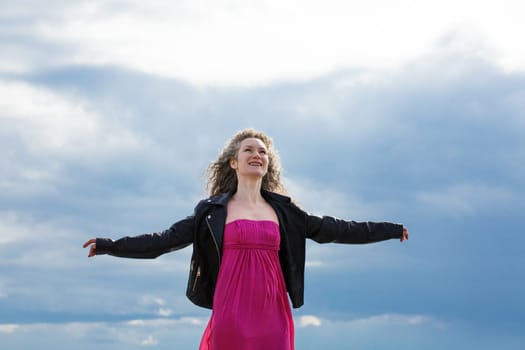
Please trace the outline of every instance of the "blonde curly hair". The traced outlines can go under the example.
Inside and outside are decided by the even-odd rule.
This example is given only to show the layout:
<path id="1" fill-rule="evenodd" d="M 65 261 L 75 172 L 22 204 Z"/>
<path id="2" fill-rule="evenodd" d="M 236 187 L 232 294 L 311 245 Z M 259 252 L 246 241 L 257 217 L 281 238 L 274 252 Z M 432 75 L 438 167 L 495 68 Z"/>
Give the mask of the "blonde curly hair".
<path id="1" fill-rule="evenodd" d="M 237 177 L 235 172 L 230 166 L 230 160 L 236 159 L 242 141 L 248 138 L 256 138 L 262 141 L 267 148 L 268 154 L 268 170 L 262 180 L 262 189 L 283 194 L 287 193 L 280 179 L 281 169 L 279 158 L 276 151 L 273 146 L 273 142 L 271 138 L 262 132 L 250 128 L 239 131 L 226 143 L 217 160 L 211 163 L 207 170 L 207 183 L 206 188 L 211 196 L 227 192 L 234 192 L 237 188 Z"/>

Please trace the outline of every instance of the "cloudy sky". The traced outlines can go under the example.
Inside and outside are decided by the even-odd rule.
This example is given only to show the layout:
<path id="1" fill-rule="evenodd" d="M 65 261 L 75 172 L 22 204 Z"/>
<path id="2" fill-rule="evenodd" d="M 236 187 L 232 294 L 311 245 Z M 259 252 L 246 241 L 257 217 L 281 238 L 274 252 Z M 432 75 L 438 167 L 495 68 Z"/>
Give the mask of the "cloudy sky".
<path id="1" fill-rule="evenodd" d="M 294 310 L 297 349 L 522 349 L 525 342 L 525 231 L 525 83 L 524 6 L 520 0 L 390 1 L 273 1 L 116 1 L 4 1 L 0 0 L 0 289 L 0 341 L 6 349 L 196 349 L 210 312 L 192 305 L 184 296 L 191 248 L 146 261 L 101 256 L 89 260 L 81 243 L 94 236 L 117 237 L 162 230 L 192 212 L 195 202 L 204 196 L 204 171 L 226 141 L 237 130 L 251 126 L 271 134 L 282 159 L 287 190 L 310 212 L 360 220 L 403 222 L 412 233 L 409 242 L 390 241 L 372 245 L 308 245 L 305 307 Z"/>

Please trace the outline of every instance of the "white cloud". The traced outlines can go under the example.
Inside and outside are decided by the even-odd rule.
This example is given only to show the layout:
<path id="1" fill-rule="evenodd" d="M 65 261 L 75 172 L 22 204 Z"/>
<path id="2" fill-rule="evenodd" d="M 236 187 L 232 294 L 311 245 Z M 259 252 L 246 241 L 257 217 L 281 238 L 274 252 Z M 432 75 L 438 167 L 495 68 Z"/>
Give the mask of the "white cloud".
<path id="1" fill-rule="evenodd" d="M 339 315 L 338 319 L 322 318 L 320 327 L 300 327 L 300 321 L 296 330 L 296 346 L 312 346 L 318 348 L 344 349 L 348 348 L 365 349 L 396 349 L 400 348 L 419 349 L 423 346 L 436 344 L 436 339 L 449 339 L 461 333 L 460 339 L 465 339 L 464 329 L 461 329 L 461 325 L 457 324 L 452 327 L 440 321 L 424 315 L 410 314 L 392 314 L 388 313 L 351 319 L 346 315 Z M 440 343 L 437 347 L 429 346 L 433 349 L 447 348 Z"/>
<path id="2" fill-rule="evenodd" d="M 175 318 L 168 319 L 164 318 L 148 319 L 139 319 L 127 321 L 126 324 L 131 326 L 138 327 L 142 327 L 154 329 L 155 328 L 167 328 L 187 325 L 188 326 L 196 326 L 198 327 L 207 324 L 209 318 L 205 317 L 200 317 L 184 316 L 179 318 L 173 319 Z"/>
<path id="3" fill-rule="evenodd" d="M 305 265 L 307 268 L 310 267 L 320 267 L 324 265 L 323 261 L 317 260 L 306 260 Z"/>
<path id="4" fill-rule="evenodd" d="M 170 308 L 164 307 L 166 305 L 166 301 L 162 298 L 150 295 L 144 295 L 146 296 L 142 296 L 142 303 L 148 306 L 149 305 L 159 306 L 156 312 L 157 315 L 163 317 L 167 317 L 171 316 L 174 312 Z"/>
<path id="5" fill-rule="evenodd" d="M 95 151 L 102 153 L 112 150 L 136 149 L 141 143 L 135 135 L 124 127 L 108 125 L 96 112 L 92 111 L 90 105 L 85 101 L 76 98 L 62 96 L 51 90 L 23 82 L 11 80 L 0 80 L 0 93 L 3 97 L 1 104 L 0 120 L 4 128 L 3 132 L 10 132 L 23 140 L 24 144 L 33 154 L 42 155 L 49 152 L 63 154 L 77 154 L 87 151 Z M 26 176 L 38 180 L 48 175 L 33 168 Z"/>
<path id="6" fill-rule="evenodd" d="M 58 187 L 65 182 L 63 171 L 70 162 L 91 162 L 100 161 L 117 154 L 136 152 L 149 144 L 144 138 L 139 136 L 128 128 L 95 112 L 89 102 L 77 97 L 66 96 L 46 88 L 15 80 L 0 79 L 0 93 L 3 97 L 0 103 L 0 122 L 2 126 L 0 138 L 6 151 L 0 162 L 0 191 L 7 196 L 22 196 L 27 197 L 59 193 Z"/>
<path id="7" fill-rule="evenodd" d="M 515 45 L 525 26 L 519 15 L 525 9 L 521 1 L 486 1 L 481 5 L 473 0 L 428 2 L 375 0 L 366 2 L 333 0 L 324 2 L 291 0 L 284 2 L 275 0 L 242 2 L 225 0 L 211 3 L 202 1 L 154 2 L 128 2 L 126 7 L 117 7 L 113 1 L 86 6 L 83 2 L 73 3 L 54 14 L 46 13 L 26 29 L 20 27 L 15 30 L 67 48 L 70 53 L 52 56 L 43 52 L 44 57 L 24 55 L 20 61 L 13 59 L 0 64 L 3 70 L 73 63 L 118 65 L 160 75 L 176 77 L 199 84 L 253 84 L 285 79 L 309 79 L 343 67 L 366 67 L 376 69 L 391 69 L 422 55 L 432 49 L 443 36 L 458 29 L 480 33 L 491 49 L 487 54 L 506 69 L 525 69 L 525 48 Z"/>
<path id="8" fill-rule="evenodd" d="M 20 224 L 20 220 L 18 215 L 12 211 L 8 211 L 6 212 L 0 212 L 0 245 L 5 244 L 11 243 L 11 242 L 23 240 L 31 236 L 31 229 Z"/>
<path id="9" fill-rule="evenodd" d="M 423 209 L 436 211 L 447 214 L 456 216 L 477 214 L 481 211 L 489 209 L 500 209 L 511 205 L 515 200 L 515 195 L 508 189 L 504 187 L 497 187 L 479 183 L 462 183 L 460 184 L 455 184 L 439 189 L 428 191 L 420 192 L 416 194 L 417 201 L 421 203 Z"/>
<path id="10" fill-rule="evenodd" d="M 0 253 L 0 263 L 15 267 L 35 269 L 52 269 L 56 272 L 75 268 L 82 264 L 79 260 L 78 255 L 81 243 L 77 240 L 79 236 L 77 229 L 70 228 L 68 224 L 58 222 L 37 220 L 29 215 L 23 215 L 13 211 L 0 211 Z"/>
<path id="11" fill-rule="evenodd" d="M 520 333 L 513 333 L 506 329 L 497 328 L 491 332 L 473 332 L 474 324 L 465 324 L 464 320 L 446 325 L 430 317 L 422 315 L 385 314 L 362 318 L 361 321 L 320 319 L 316 316 L 306 315 L 305 320 L 311 319 L 310 323 L 315 323 L 318 318 L 321 322 L 320 327 L 312 324 L 302 328 L 297 320 L 295 343 L 297 348 L 318 348 L 343 349 L 352 348 L 361 349 L 374 348 L 383 349 L 392 348 L 419 349 L 428 345 L 433 349 L 443 349 L 453 343 L 463 348 L 474 345 L 481 349 L 491 348 L 493 344 L 503 344 L 505 348 L 514 349 L 523 338 Z M 197 349 L 205 324 L 195 325 L 186 323 L 181 320 L 162 320 L 145 320 L 146 327 L 141 328 L 125 322 L 85 323 L 48 323 L 20 325 L 13 333 L 3 333 L 7 329 L 11 330 L 15 325 L 0 325 L 0 332 L 3 346 L 8 349 L 22 348 L 27 349 L 75 349 L 86 350 L 96 348 L 102 350 L 109 350 L 117 348 L 136 348 L 140 346 L 153 346 L 160 349 L 171 349 L 176 344 L 176 349 Z"/>
<path id="12" fill-rule="evenodd" d="M 207 324 L 208 320 L 207 318 L 189 317 L 182 317 L 181 320 L 183 322 L 191 325 L 200 326 Z"/>
<path id="13" fill-rule="evenodd" d="M 336 216 L 348 220 L 357 220 L 355 221 L 365 220 L 385 215 L 388 203 L 384 201 L 381 203 L 371 203 L 344 192 L 336 188 L 331 188 L 329 184 L 316 184 L 309 180 L 297 179 L 284 176 L 283 181 L 289 193 L 293 195 L 294 200 L 306 211 L 318 215 L 325 215 Z"/>
<path id="14" fill-rule="evenodd" d="M 402 324 L 415 326 L 424 324 L 433 321 L 430 317 L 422 315 L 396 314 L 381 314 L 364 318 L 351 320 L 350 323 L 351 325 L 360 326 L 365 326 L 392 325 L 398 325 Z"/>
<path id="15" fill-rule="evenodd" d="M 19 345 L 24 344 L 23 348 L 33 348 L 31 344 L 41 342 L 44 348 L 54 348 L 51 346 L 47 347 L 43 344 L 53 343 L 56 338 L 61 340 L 60 345 L 54 344 L 60 348 L 73 348 L 77 344 L 82 344 L 85 349 L 92 347 L 107 349 L 140 345 L 147 346 L 160 345 L 159 339 L 171 338 L 175 337 L 178 345 L 185 349 L 184 345 L 197 342 L 202 334 L 203 328 L 202 324 L 196 324 L 183 319 L 154 319 L 142 321 L 138 320 L 123 322 L 97 322 L 45 323 L 11 324 L 0 324 L 0 334 L 10 335 L 2 341 L 11 341 Z M 108 342 L 111 346 L 104 346 Z"/>
<path id="16" fill-rule="evenodd" d="M 149 335 L 146 339 L 141 342 L 141 345 L 146 346 L 157 345 L 158 343 L 158 341 L 151 335 Z"/>
<path id="17" fill-rule="evenodd" d="M 14 333 L 19 327 L 19 325 L 15 324 L 0 324 L 0 333 L 5 333 L 9 334 L 10 333 Z"/>
<path id="18" fill-rule="evenodd" d="M 311 326 L 316 327 L 324 326 L 325 327 L 332 327 L 338 325 L 345 325 L 350 328 L 370 328 L 399 325 L 414 326 L 419 326 L 430 323 L 442 326 L 443 323 L 425 315 L 413 314 L 394 314 L 386 313 L 384 314 L 374 315 L 362 318 L 348 319 L 338 320 L 322 318 L 312 315 L 303 315 L 298 317 L 296 321 L 298 327 L 302 328 Z"/>
<path id="19" fill-rule="evenodd" d="M 322 325 L 322 321 L 318 317 L 311 315 L 305 315 L 299 317 L 298 324 L 299 327 L 307 327 L 309 326 L 318 327 Z"/>
<path id="20" fill-rule="evenodd" d="M 164 317 L 168 317 L 172 315 L 173 313 L 174 312 L 170 309 L 166 308 L 159 308 L 158 313 L 158 315 Z"/>
<path id="21" fill-rule="evenodd" d="M 142 302 L 147 305 L 155 305 L 162 306 L 166 304 L 166 301 L 162 298 L 155 296 L 150 295 L 146 295 L 142 297 Z"/>

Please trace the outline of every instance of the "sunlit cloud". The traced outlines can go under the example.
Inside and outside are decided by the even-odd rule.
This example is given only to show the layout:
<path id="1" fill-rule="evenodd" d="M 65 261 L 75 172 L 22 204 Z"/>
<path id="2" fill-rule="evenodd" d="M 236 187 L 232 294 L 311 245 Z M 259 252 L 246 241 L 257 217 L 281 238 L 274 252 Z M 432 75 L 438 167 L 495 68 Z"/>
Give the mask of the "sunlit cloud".
<path id="1" fill-rule="evenodd" d="M 178 318 L 164 318 L 142 319 L 138 319 L 127 321 L 126 324 L 131 326 L 138 327 L 156 328 L 157 327 L 167 327 L 179 325 L 201 326 L 207 323 L 208 318 L 202 317 L 183 316 Z"/>
<path id="2" fill-rule="evenodd" d="M 207 319 L 206 318 L 190 317 L 182 317 L 181 320 L 182 321 L 189 324 L 197 326 L 201 326 L 207 323 Z"/>
<path id="3" fill-rule="evenodd" d="M 158 313 L 158 315 L 164 317 L 168 317 L 172 315 L 173 313 L 174 312 L 170 309 L 164 308 L 159 308 Z"/>
<path id="4" fill-rule="evenodd" d="M 351 325 L 360 326 L 372 326 L 394 324 L 404 324 L 416 326 L 431 322 L 435 322 L 430 317 L 422 315 L 414 315 L 392 314 L 383 314 L 379 315 L 374 315 L 369 317 L 358 319 L 351 320 L 350 323 Z"/>
<path id="5" fill-rule="evenodd" d="M 28 50 L 21 60 L 5 58 L 0 62 L 2 70 L 29 70 L 35 67 L 77 64 L 117 65 L 157 75 L 174 77 L 197 84 L 263 84 L 285 80 L 307 80 L 342 68 L 355 67 L 380 69 L 392 69 L 432 50 L 442 38 L 455 31 L 472 33 L 483 38 L 483 45 L 489 48 L 485 54 L 506 69 L 524 69 L 525 50 L 514 44 L 524 26 L 518 15 L 524 6 L 518 1 L 508 1 L 503 5 L 497 1 L 486 1 L 482 7 L 472 0 L 422 3 L 405 0 L 394 3 L 383 0 L 366 2 L 332 0 L 321 4 L 314 1 L 280 1 L 240 2 L 218 1 L 211 4 L 199 1 L 191 2 L 148 3 L 130 2 L 124 6 L 112 7 L 111 2 L 91 5 L 76 2 L 56 8 L 56 13 L 44 12 L 32 25 L 8 30 L 12 34 L 32 36 L 45 43 L 51 43 L 62 48 L 57 55 L 51 55 L 44 50 L 31 54 Z M 10 15 L 32 15 L 32 10 L 19 8 Z M 25 50 L 14 42 L 11 52 Z"/>
<path id="6" fill-rule="evenodd" d="M 359 198 L 356 196 L 353 197 L 337 188 L 337 183 L 332 188 L 329 183 L 321 186 L 307 179 L 297 179 L 286 177 L 284 181 L 288 191 L 293 195 L 294 199 L 303 209 L 312 214 L 317 215 L 329 215 L 339 217 L 343 219 L 360 221 L 385 216 L 388 209 L 388 203 L 373 203 L 368 200 Z"/>
<path id="7" fill-rule="evenodd" d="M 34 86 L 28 83 L 14 80 L 0 80 L 0 93 L 4 96 L 0 118 L 4 127 L 3 132 L 9 132 L 19 137 L 23 142 L 25 147 L 36 155 L 43 155 L 48 153 L 69 154 L 76 154 L 87 151 L 101 153 L 113 150 L 135 149 L 141 145 L 141 141 L 131 132 L 121 125 L 111 125 L 93 110 L 88 101 L 70 96 L 63 96 L 48 88 Z M 42 177 L 35 172 L 34 179 L 38 180 Z"/>
<path id="8" fill-rule="evenodd" d="M 373 315 L 361 318 L 349 319 L 332 319 L 322 318 L 312 315 L 303 315 L 298 317 L 296 321 L 298 327 L 302 328 L 311 326 L 316 327 L 330 327 L 336 325 L 344 325 L 349 328 L 371 328 L 397 325 L 416 326 L 421 326 L 426 324 L 430 324 L 444 326 L 443 322 L 426 315 L 394 314 L 387 313 L 385 314 Z"/>
<path id="9" fill-rule="evenodd" d="M 26 214 L 20 214 L 14 211 L 0 211 L 0 249 L 5 249 L 4 253 L 0 257 L 0 261 L 11 266 L 26 267 L 36 267 L 57 268 L 61 269 L 68 268 L 72 268 L 77 265 L 77 260 L 74 256 L 71 248 L 52 245 L 48 243 L 51 240 L 66 242 L 72 242 L 77 231 L 62 224 L 45 221 L 39 221 Z M 20 245 L 24 245 L 25 249 L 19 249 Z"/>
<path id="10" fill-rule="evenodd" d="M 142 297 L 142 302 L 147 305 L 151 305 L 151 304 L 155 305 L 162 306 L 166 304 L 166 301 L 162 298 L 150 295 L 146 295 Z"/>
<path id="11" fill-rule="evenodd" d="M 148 346 L 156 345 L 158 344 L 158 340 L 156 340 L 153 336 L 149 335 L 146 339 L 141 342 L 141 345 Z"/>
<path id="12" fill-rule="evenodd" d="M 153 320 L 117 322 L 90 322 L 52 323 L 14 324 L 0 324 L 0 334 L 4 335 L 3 340 L 7 346 L 13 343 L 31 345 L 38 343 L 38 339 L 43 340 L 43 344 L 53 343 L 55 336 L 62 334 L 61 345 L 80 344 L 103 347 L 108 343 L 118 346 L 126 347 L 133 346 L 152 346 L 160 344 L 160 339 L 173 338 L 179 339 L 177 344 L 181 346 L 198 340 L 203 330 L 203 325 L 180 319 L 153 319 Z"/>
<path id="13" fill-rule="evenodd" d="M 6 212 L 0 212 L 0 232 L 3 232 L 0 236 L 0 245 L 26 239 L 30 237 L 32 229 L 21 224 L 19 216 L 16 212 L 12 211 L 8 211 Z"/>
<path id="14" fill-rule="evenodd" d="M 15 324 L 0 324 L 0 333 L 12 333 L 16 331 L 19 327 L 19 325 Z"/>
<path id="15" fill-rule="evenodd" d="M 306 260 L 305 265 L 307 268 L 311 268 L 320 267 L 324 265 L 323 261 L 317 260 Z"/>
<path id="16" fill-rule="evenodd" d="M 310 327 L 308 326 L 318 327 L 322 325 L 322 321 L 318 317 L 311 315 L 305 315 L 299 317 L 298 324 L 299 327 Z"/>
<path id="17" fill-rule="evenodd" d="M 421 204 L 429 210 L 439 211 L 454 216 L 473 215 L 487 209 L 501 208 L 505 206 L 512 206 L 518 199 L 509 189 L 500 186 L 496 187 L 480 183 L 462 183 L 448 186 L 444 188 L 417 193 L 416 198 Z"/>

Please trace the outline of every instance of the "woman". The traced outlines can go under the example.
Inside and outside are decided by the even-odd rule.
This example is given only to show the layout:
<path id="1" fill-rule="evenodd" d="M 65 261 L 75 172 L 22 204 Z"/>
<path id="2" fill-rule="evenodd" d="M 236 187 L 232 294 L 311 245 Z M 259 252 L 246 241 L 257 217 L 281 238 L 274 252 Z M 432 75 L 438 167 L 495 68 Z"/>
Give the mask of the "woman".
<path id="1" fill-rule="evenodd" d="M 196 305 L 212 309 L 212 314 L 201 341 L 200 350 L 270 349 L 275 350 L 290 350 L 294 348 L 294 329 L 288 295 L 294 308 L 303 305 L 304 285 L 305 239 L 309 238 L 321 243 L 331 242 L 344 243 L 371 243 L 393 238 L 408 239 L 408 231 L 401 224 L 346 221 L 328 216 L 320 217 L 308 214 L 293 203 L 284 193 L 284 187 L 280 180 L 280 165 L 271 139 L 262 132 L 248 129 L 239 132 L 228 142 L 219 157 L 208 169 L 208 188 L 211 196 L 197 204 L 192 215 L 179 221 L 163 232 L 123 238 L 117 240 L 94 238 L 87 241 L 83 247 L 89 247 L 89 256 L 104 254 L 134 258 L 154 258 L 162 254 L 194 244 L 186 295 Z"/>

